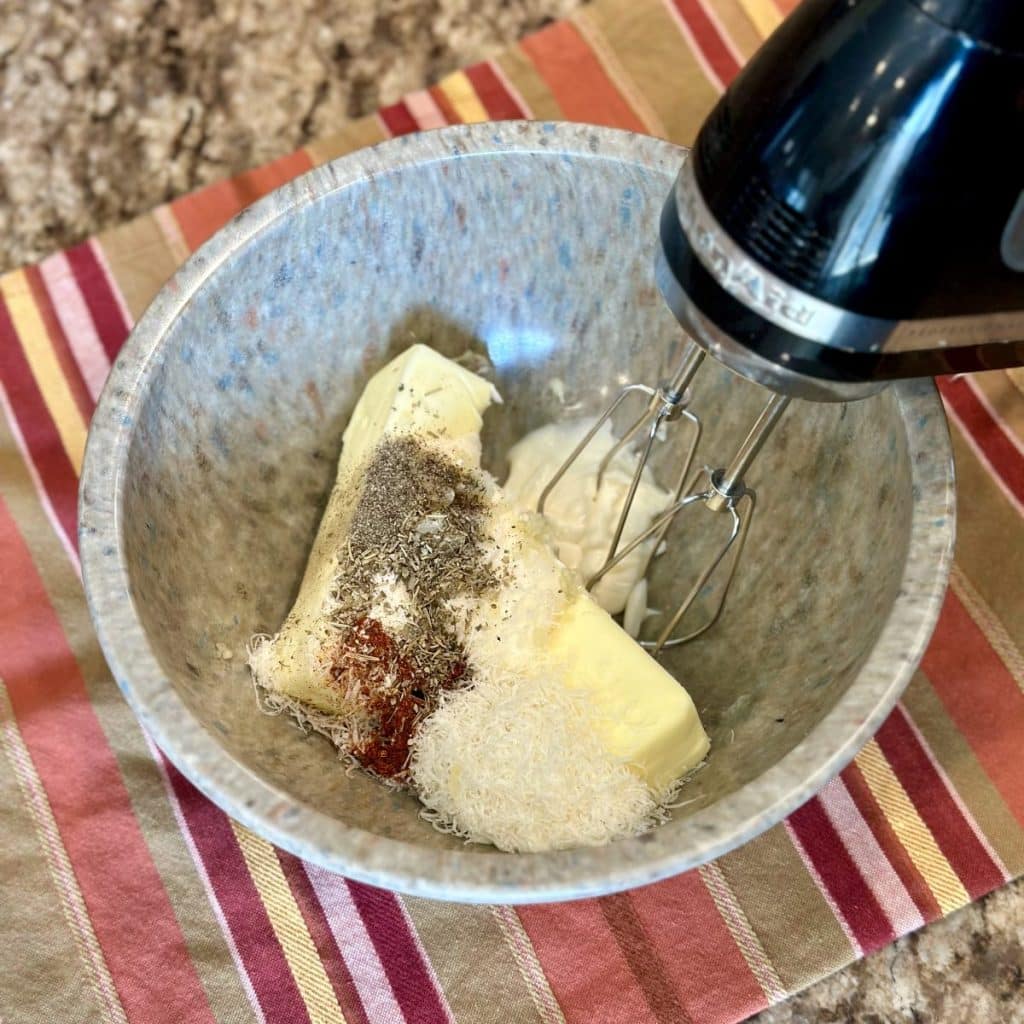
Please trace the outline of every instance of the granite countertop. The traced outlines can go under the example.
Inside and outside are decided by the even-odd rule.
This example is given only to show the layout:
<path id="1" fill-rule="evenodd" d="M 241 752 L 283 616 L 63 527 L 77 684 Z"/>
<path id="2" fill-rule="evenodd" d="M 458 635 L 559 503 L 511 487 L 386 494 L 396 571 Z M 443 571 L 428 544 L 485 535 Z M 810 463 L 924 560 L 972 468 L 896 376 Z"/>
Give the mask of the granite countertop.
<path id="1" fill-rule="evenodd" d="M 308 0 L 5 0 L 0 27 L 0 270 L 22 264 L 142 212 L 174 196 L 288 152 L 348 117 L 364 114 L 464 64 L 484 58 L 510 40 L 572 10 L 580 0 L 358 0 L 333 5 Z M 1024 1022 L 1024 883 L 1019 882 L 837 974 L 757 1018 L 760 1024 L 809 1024 L 813 1022 Z"/>
<path id="2" fill-rule="evenodd" d="M 0 269 L 23 264 L 193 189 L 287 153 L 313 138 L 328 134 L 345 118 L 362 115 L 463 65 L 490 56 L 500 45 L 571 11 L 580 0 L 350 0 L 334 4 L 308 0 L 2 0 L 0 18 Z"/>

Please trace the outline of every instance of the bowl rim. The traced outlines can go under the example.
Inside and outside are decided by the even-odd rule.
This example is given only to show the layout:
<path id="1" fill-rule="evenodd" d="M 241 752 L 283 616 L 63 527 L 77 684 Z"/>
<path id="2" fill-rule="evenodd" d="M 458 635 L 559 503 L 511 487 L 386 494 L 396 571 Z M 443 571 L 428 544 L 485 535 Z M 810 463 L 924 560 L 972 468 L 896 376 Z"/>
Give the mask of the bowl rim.
<path id="1" fill-rule="evenodd" d="M 133 422 L 171 325 L 222 263 L 289 212 L 379 174 L 454 157 L 550 151 L 579 157 L 627 161 L 673 178 L 688 150 L 665 141 L 621 130 L 567 122 L 485 122 L 399 137 L 339 158 L 298 177 L 241 212 L 194 253 L 163 287 L 136 325 L 113 365 L 90 426 L 79 493 L 79 543 L 85 593 L 99 642 L 118 685 L 145 730 L 176 768 L 213 802 L 241 824 L 296 855 L 352 879 L 412 895 L 475 903 L 530 903 L 590 897 L 644 885 L 698 866 L 761 834 L 815 794 L 852 760 L 893 708 L 913 674 L 937 622 L 950 571 L 955 531 L 955 482 L 948 426 L 932 380 L 899 381 L 891 387 L 904 427 L 913 491 L 909 548 L 898 595 L 875 644 L 849 688 L 803 740 L 770 769 L 713 805 L 644 835 L 600 847 L 518 855 L 430 849 L 349 826 L 276 788 L 232 757 L 176 694 L 148 643 L 132 597 L 122 541 L 121 500 Z"/>

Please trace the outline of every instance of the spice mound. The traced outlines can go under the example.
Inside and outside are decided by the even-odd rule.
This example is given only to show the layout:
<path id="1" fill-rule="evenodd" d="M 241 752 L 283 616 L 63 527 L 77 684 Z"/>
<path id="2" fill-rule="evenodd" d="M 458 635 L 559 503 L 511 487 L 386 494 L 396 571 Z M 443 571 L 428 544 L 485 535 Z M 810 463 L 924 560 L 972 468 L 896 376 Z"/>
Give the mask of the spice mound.
<path id="1" fill-rule="evenodd" d="M 329 684 L 349 707 L 353 729 L 350 753 L 364 768 L 383 778 L 406 782 L 410 742 L 420 720 L 434 711 L 445 693 L 469 683 L 466 655 L 459 638 L 455 598 L 481 599 L 496 589 L 499 579 L 482 555 L 487 497 L 481 484 L 469 472 L 412 437 L 383 439 L 367 465 L 364 485 L 356 505 L 331 595 L 329 627 L 339 638 L 330 655 Z"/>
<path id="2" fill-rule="evenodd" d="M 277 634 L 253 637 L 249 664 L 265 710 L 286 713 L 330 738 L 346 761 L 394 787 L 409 789 L 424 803 L 423 817 L 440 829 L 511 851 L 535 851 L 598 844 L 644 831 L 662 819 L 684 776 L 702 761 L 709 744 L 689 695 L 582 588 L 578 576 L 555 555 L 552 524 L 510 502 L 480 463 L 483 412 L 498 396 L 488 381 L 425 346 L 416 344 L 370 379 L 346 429 L 337 475 L 294 606 Z"/>

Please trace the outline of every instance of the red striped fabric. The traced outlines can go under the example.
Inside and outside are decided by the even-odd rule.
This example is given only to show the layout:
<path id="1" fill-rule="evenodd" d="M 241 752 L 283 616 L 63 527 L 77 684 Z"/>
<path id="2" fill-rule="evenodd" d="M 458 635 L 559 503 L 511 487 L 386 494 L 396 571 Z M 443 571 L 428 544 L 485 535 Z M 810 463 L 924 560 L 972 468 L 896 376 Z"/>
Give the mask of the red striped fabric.
<path id="1" fill-rule="evenodd" d="M 289 181 L 311 169 L 312 161 L 308 153 L 302 148 L 267 164 L 253 168 L 238 175 L 232 181 L 234 189 L 243 207 L 248 205 Z"/>
<path id="2" fill-rule="evenodd" d="M 447 124 L 455 124 L 462 123 L 462 119 L 443 90 L 436 86 L 431 86 L 428 90 L 429 94 L 436 104 L 441 112 Z"/>
<path id="3" fill-rule="evenodd" d="M 62 444 L 28 364 L 4 301 L 0 295 L 0 376 L 18 429 L 24 440 L 30 458 L 54 513 L 65 544 L 73 551 L 77 551 L 77 476 Z"/>
<path id="4" fill-rule="evenodd" d="M 889 921 L 852 859 L 844 843 L 826 816 L 819 800 L 815 797 L 788 818 L 791 828 L 844 917 L 853 935 L 865 953 L 881 948 L 895 937 Z"/>
<path id="5" fill-rule="evenodd" d="M 44 283 L 39 267 L 33 266 L 25 269 L 25 278 L 29 286 L 35 306 L 39 313 L 64 377 L 83 421 L 88 422 L 94 410 L 94 404 L 59 320 Z"/>
<path id="6" fill-rule="evenodd" d="M 842 778 L 834 780 L 824 787 L 819 796 L 820 805 L 882 911 L 894 936 L 916 929 L 924 923 L 923 917 L 913 898 L 862 815 Z"/>
<path id="7" fill-rule="evenodd" d="M 93 709 L 83 681 L 30 554 L 5 503 L 0 498 L 0 548 L 4 556 L 0 604 L 0 624 L 5 640 L 0 646 L 0 670 L 27 749 L 44 788 L 64 844 L 71 859 L 99 943 L 126 1012 L 131 1019 L 174 1024 L 215 1024 L 161 879 L 138 826 L 127 789 Z"/>
<path id="8" fill-rule="evenodd" d="M 194 844 L 201 857 L 217 899 L 267 1024 L 303 1024 L 311 1019 L 274 932 L 266 910 L 245 863 L 229 821 L 222 811 L 210 802 L 169 763 L 167 772 Z"/>
<path id="9" fill-rule="evenodd" d="M 728 86 L 739 71 L 740 67 L 731 50 L 699 0 L 670 0 L 678 13 L 688 27 L 705 58 L 723 86 Z"/>
<path id="10" fill-rule="evenodd" d="M 303 150 L 299 151 L 231 179 L 216 183 L 173 201 L 170 208 L 190 249 L 195 250 L 235 214 L 252 202 L 312 167 L 311 157 Z"/>
<path id="11" fill-rule="evenodd" d="M 882 726 L 876 736 L 879 746 L 896 772 L 922 819 L 934 835 L 936 842 L 974 900 L 1003 883 L 1004 878 L 951 796 L 909 725 L 904 710 L 897 708 Z"/>
<path id="12" fill-rule="evenodd" d="M 90 397 L 94 403 L 98 398 L 110 367 L 110 359 L 103 346 L 89 313 L 88 307 L 80 291 L 72 269 L 65 253 L 61 252 L 45 259 L 37 268 L 46 287 L 47 295 L 61 325 L 63 334 L 73 355 L 77 369 L 87 386 Z"/>
<path id="13" fill-rule="evenodd" d="M 379 889 L 349 881 L 348 886 L 355 904 L 386 971 L 394 993 L 408 1024 L 450 1024 L 450 1018 L 434 983 L 426 968 L 408 923 L 394 895 Z"/>
<path id="14" fill-rule="evenodd" d="M 287 852 L 278 850 L 278 856 L 283 871 L 301 912 L 314 944 L 348 1024 L 374 1024 L 368 1018 L 351 975 L 331 929 L 323 908 L 308 876 L 302 861 Z"/>
<path id="15" fill-rule="evenodd" d="M 730 1024 L 764 1008 L 766 1001 L 764 994 L 732 937 L 698 872 L 690 872 L 664 882 L 633 891 L 631 897 L 654 947 L 659 953 L 690 1017 L 704 1024 Z"/>
<path id="16" fill-rule="evenodd" d="M 939 388 L 947 406 L 963 426 L 981 454 L 991 466 L 1007 491 L 1015 501 L 1024 507 L 1024 454 L 1015 446 L 999 423 L 983 405 L 966 379 L 944 378 L 939 381 Z"/>
<path id="17" fill-rule="evenodd" d="M 241 210 L 242 205 L 231 182 L 219 182 L 190 195 L 171 202 L 170 207 L 182 235 L 190 250 L 196 249 L 224 223 Z"/>
<path id="18" fill-rule="evenodd" d="M 868 787 L 858 766 L 854 762 L 842 774 L 842 778 L 862 816 L 926 922 L 941 917 L 941 909 L 926 881 L 901 843 Z"/>
<path id="19" fill-rule="evenodd" d="M 519 908 L 519 915 L 536 952 L 552 990 L 565 1015 L 567 1024 L 593 1024 L 597 1022 L 647 1022 L 652 1020 L 649 1005 L 639 984 L 609 928 L 597 901 Z"/>
<path id="20" fill-rule="evenodd" d="M 477 95 L 487 112 L 489 117 L 495 120 L 516 119 L 524 117 L 525 113 L 490 63 L 480 63 L 467 68 L 465 73 L 472 84 Z"/>
<path id="21" fill-rule="evenodd" d="M 371 1022 L 382 1020 L 401 1020 L 402 1014 L 391 984 L 353 898 L 349 885 L 345 879 L 313 864 L 305 863 L 304 869 L 319 902 L 336 943 L 344 959 L 365 1011 Z"/>
<path id="22" fill-rule="evenodd" d="M 129 332 L 130 326 L 123 314 L 121 305 L 113 293 L 105 271 L 98 261 L 91 243 L 85 242 L 67 250 L 66 255 L 79 289 L 85 301 L 101 342 L 112 362 Z"/>
<path id="23" fill-rule="evenodd" d="M 399 102 L 380 109 L 378 115 L 392 136 L 397 136 L 413 132 L 418 129 L 418 125 L 404 102 Z"/>
<path id="24" fill-rule="evenodd" d="M 650 1013 L 656 1021 L 666 1024 L 677 1021 L 692 1024 L 692 1019 L 683 1007 L 677 989 L 670 976 L 665 962 L 653 946 L 652 936 L 645 927 L 628 892 L 601 898 L 599 902 L 606 923 L 619 947 L 624 960 L 636 980 Z"/>
<path id="25" fill-rule="evenodd" d="M 640 132 L 645 130 L 642 121 L 610 78 L 575 26 L 565 22 L 555 24 L 524 40 L 521 46 L 551 90 L 568 119 L 613 126 Z"/>
<path id="26" fill-rule="evenodd" d="M 1018 680 L 1014 679 L 1006 665 L 988 642 L 955 593 L 949 591 L 947 595 L 937 630 L 922 662 L 922 667 L 957 727 L 963 734 L 1017 821 L 1024 827 L 1024 773 L 1021 769 L 1022 754 L 1021 737 L 1024 733 L 1024 693 Z"/>
<path id="27" fill-rule="evenodd" d="M 38 570 L 18 526 L 0 499 L 0 670 L 35 771 L 48 797 L 105 959 L 130 1023 L 212 1020 L 205 991 L 132 808 L 131 796 Z M 700 874 L 692 873 L 665 883 L 599 901 L 524 909 L 515 963 L 529 983 L 544 1024 L 608 1022 L 730 1024 L 765 1006 L 764 992 L 751 970 L 768 963 L 760 939 L 779 923 L 738 924 L 728 885 L 711 895 Z M 401 901 L 390 894 L 352 883 L 279 852 L 288 892 L 258 890 L 230 822 L 169 765 L 167 775 L 183 827 L 236 955 L 244 986 L 268 1024 L 312 1020 L 317 999 L 304 1000 L 269 917 L 270 900 L 293 898 L 348 1024 L 452 1021 L 452 1008 Z M 917 920 L 939 917 L 938 902 L 855 764 L 842 773 L 848 802 L 817 798 L 792 816 L 787 827 L 828 904 L 862 950 L 874 949 Z M 951 593 L 923 667 L 936 693 L 1009 812 L 1024 826 L 1024 777 L 1017 769 L 1024 730 L 1024 691 L 971 612 Z M 129 317 L 99 243 L 90 241 L 25 272 L 31 294 L 78 410 L 87 417 L 107 364 L 127 334 Z M 1004 881 L 1003 869 L 970 811 L 970 793 L 954 791 L 942 768 L 943 751 L 929 749 L 907 712 L 900 710 L 883 727 L 877 742 L 914 806 L 970 895 L 976 897 Z M 541 81 L 568 117 L 643 130 L 623 68 L 609 76 L 617 40 L 600 57 L 575 26 L 563 22 L 525 41 L 509 66 L 531 67 L 522 89 L 543 101 Z M 7 309 L 0 298 L 0 393 L 43 503 L 74 562 L 76 479 Z M 302 152 L 174 202 L 170 208 L 187 244 L 194 248 L 247 203 L 311 166 L 308 153 Z M 967 380 L 941 384 L 951 414 L 1009 499 L 1024 509 L 1024 454 Z M 667 0 L 706 74 L 727 83 L 738 69 L 734 51 L 712 14 L 715 0 Z M 495 66 L 485 62 L 465 71 L 477 99 L 492 118 L 523 116 L 515 93 Z M 379 118 L 392 135 L 417 129 L 412 99 L 384 109 Z M 447 122 L 460 120 L 443 90 L 435 86 L 428 93 Z M 815 942 L 801 921 L 790 921 L 794 942 Z M 219 931 L 203 938 L 211 949 L 225 941 Z"/>

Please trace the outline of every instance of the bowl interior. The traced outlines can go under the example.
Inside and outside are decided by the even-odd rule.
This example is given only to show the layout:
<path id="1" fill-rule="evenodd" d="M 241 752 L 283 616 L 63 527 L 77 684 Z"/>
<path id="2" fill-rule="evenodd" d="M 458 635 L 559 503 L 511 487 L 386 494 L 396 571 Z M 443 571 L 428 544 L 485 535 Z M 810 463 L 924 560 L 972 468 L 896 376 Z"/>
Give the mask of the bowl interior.
<path id="1" fill-rule="evenodd" d="M 202 268 L 206 279 L 169 325 L 149 359 L 135 404 L 117 509 L 119 540 L 136 613 L 167 682 L 190 713 L 234 760 L 281 795 L 372 835 L 402 839 L 423 849 L 466 848 L 419 820 L 417 802 L 340 769 L 329 743 L 259 711 L 244 663 L 249 636 L 277 629 L 293 600 L 339 455 L 341 431 L 367 377 L 410 342 L 425 341 L 452 355 L 472 346 L 488 353 L 505 403 L 487 413 L 486 460 L 500 475 L 504 449 L 526 431 L 549 420 L 596 410 L 624 380 L 656 381 L 679 347 L 680 330 L 653 285 L 656 221 L 682 153 L 670 147 L 588 146 L 580 133 L 569 150 L 539 134 L 530 151 L 468 152 L 438 144 L 427 160 L 381 169 L 335 189 L 325 168 L 312 188 L 292 190 L 288 214 L 270 222 L 227 258 Z M 660 831 L 682 828 L 686 818 L 737 793 L 803 741 L 848 689 L 876 641 L 896 598 L 910 542 L 912 505 L 906 432 L 897 396 L 887 393 L 846 407 L 794 402 L 749 475 L 759 505 L 726 615 L 706 637 L 669 654 L 664 663 L 690 689 L 713 741 L 709 761 L 685 794 L 687 802 Z M 694 407 L 706 424 L 698 461 L 718 464 L 729 457 L 768 394 L 708 363 L 696 379 Z M 702 508 L 685 520 L 658 566 L 651 604 L 668 606 L 723 523 Z M 670 468 L 674 452 L 667 443 L 658 450 L 663 474 Z M 470 847 L 467 857 L 508 857 L 486 847 Z M 565 406 L 550 383 L 564 384 Z"/>

